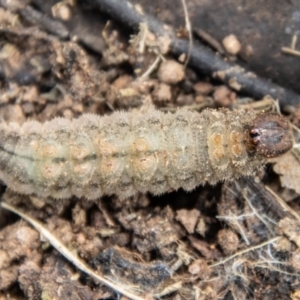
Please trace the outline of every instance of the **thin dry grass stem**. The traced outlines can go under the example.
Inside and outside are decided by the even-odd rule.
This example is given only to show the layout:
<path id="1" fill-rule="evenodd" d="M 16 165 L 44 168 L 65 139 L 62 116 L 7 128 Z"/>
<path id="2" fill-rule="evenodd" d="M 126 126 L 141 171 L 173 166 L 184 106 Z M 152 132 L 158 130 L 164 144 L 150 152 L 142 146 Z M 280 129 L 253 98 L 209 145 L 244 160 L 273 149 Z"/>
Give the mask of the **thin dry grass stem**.
<path id="1" fill-rule="evenodd" d="M 189 265 L 192 261 L 196 259 L 195 255 L 188 250 L 183 243 L 179 240 L 177 241 L 178 247 L 176 253 L 179 259 L 180 259 L 187 265 Z"/>
<path id="2" fill-rule="evenodd" d="M 295 56 L 299 56 L 300 58 L 300 51 L 296 50 L 286 47 L 282 47 L 281 49 L 283 53 L 290 54 Z"/>
<path id="3" fill-rule="evenodd" d="M 135 292 L 138 293 L 142 292 L 141 288 L 137 285 L 131 284 L 127 282 L 126 281 L 126 286 L 125 284 L 121 284 L 126 290 L 130 290 L 131 293 Z M 108 276 L 102 276 L 111 283 L 117 286 L 120 285 L 120 281 L 118 280 L 122 280 L 116 275 L 118 274 L 112 273 L 114 277 L 113 278 Z M 114 290 L 117 292 L 123 295 L 119 290 Z M 153 300 L 152 298 L 149 299 Z M 144 299 L 143 297 L 142 299 Z"/>
<path id="4" fill-rule="evenodd" d="M 281 112 L 279 100 L 278 99 L 276 100 L 272 100 L 274 101 L 274 105 L 277 113 L 279 114 L 283 114 Z"/>
<path id="5" fill-rule="evenodd" d="M 296 126 L 293 124 L 291 124 L 294 130 L 295 130 L 299 133 L 300 133 L 300 129 Z"/>
<path id="6" fill-rule="evenodd" d="M 176 291 L 177 291 L 182 288 L 182 282 L 180 281 L 178 282 L 177 282 L 173 284 L 168 286 L 158 293 L 157 293 L 153 295 L 155 298 L 159 298 L 167 295 Z"/>
<path id="7" fill-rule="evenodd" d="M 191 23 L 188 12 L 186 2 L 186 0 L 181 0 L 184 12 L 185 18 L 185 26 L 188 33 L 189 39 L 189 47 L 187 56 L 185 61 L 184 68 L 186 68 L 190 59 L 191 52 L 192 46 L 193 48 L 193 43 L 192 28 Z"/>
<path id="8" fill-rule="evenodd" d="M 253 213 L 249 213 L 245 214 L 238 215 L 226 216 L 216 216 L 217 219 L 231 221 L 229 222 L 235 221 L 239 221 L 237 220 L 242 221 L 246 219 L 246 218 L 255 216 L 255 214 Z"/>
<path id="9" fill-rule="evenodd" d="M 277 259 L 273 256 L 272 251 L 272 250 L 270 243 L 267 248 L 269 250 L 265 251 L 271 259 L 275 260 Z"/>
<path id="10" fill-rule="evenodd" d="M 139 26 L 139 31 L 137 35 L 131 37 L 130 41 L 128 41 L 132 44 L 137 44 L 139 49 L 136 51 L 140 54 L 144 54 L 146 50 L 150 45 L 149 46 L 149 41 L 147 41 L 148 35 L 151 34 L 148 27 L 147 23 L 140 23 Z M 165 61 L 165 59 L 162 54 L 158 51 L 152 51 L 156 54 L 156 58 L 155 60 L 147 69 L 142 75 L 137 78 L 137 80 L 142 80 L 148 78 L 156 68 L 157 68 L 161 61 Z"/>
<path id="11" fill-rule="evenodd" d="M 300 275 L 296 273 L 292 273 L 281 270 L 283 269 L 276 268 L 272 266 L 268 265 L 269 266 L 254 266 L 260 268 L 264 268 L 274 272 L 276 272 L 286 275 L 290 276 L 294 276 L 298 277 Z"/>
<path id="12" fill-rule="evenodd" d="M 172 272 L 173 273 L 175 272 L 184 264 L 182 258 L 181 260 L 180 258 L 176 260 L 174 264 L 171 265 L 170 269 Z"/>
<path id="13" fill-rule="evenodd" d="M 295 49 L 296 48 L 297 40 L 298 39 L 297 34 L 294 34 L 292 37 L 290 48 L 293 49 Z"/>
<path id="14" fill-rule="evenodd" d="M 178 259 L 176 259 L 174 263 L 171 265 L 170 269 L 172 273 L 174 273 L 183 265 L 188 265 L 197 258 L 192 254 L 194 253 L 189 253 L 188 249 L 186 249 L 185 245 L 179 240 L 176 241 L 176 242 L 178 246 L 176 252 Z"/>
<path id="15" fill-rule="evenodd" d="M 73 264 L 80 270 L 88 275 L 94 279 L 109 287 L 115 291 L 131 299 L 138 300 L 143 300 L 144 298 L 137 295 L 128 290 L 127 284 L 126 287 L 119 283 L 115 283 L 101 275 L 97 274 L 91 269 L 67 248 L 40 223 L 29 216 L 27 214 L 23 213 L 16 208 L 4 202 L 0 202 L 0 206 L 5 209 L 10 211 L 18 215 L 32 225 L 42 236 L 48 240 L 50 244 L 68 260 Z"/>
<path id="16" fill-rule="evenodd" d="M 242 215 L 235 216 L 237 215 L 223 216 L 218 216 L 215 218 L 220 219 L 227 221 L 227 222 L 231 224 L 229 225 L 239 232 L 240 235 L 247 245 L 250 245 L 250 242 L 243 228 L 240 224 L 239 221 L 241 221 L 245 219 L 247 217 L 253 216 L 255 214 L 242 214 Z"/>
<path id="17" fill-rule="evenodd" d="M 144 54 L 146 47 L 147 42 L 146 42 L 149 31 L 148 25 L 145 23 L 140 23 L 139 26 L 139 30 L 137 34 L 130 37 L 129 43 L 137 46 L 137 52 L 140 54 Z"/>
<path id="18" fill-rule="evenodd" d="M 141 23 L 139 27 L 140 28 L 139 39 L 139 43 L 138 52 L 141 54 L 143 54 L 145 50 L 146 46 L 146 40 L 148 32 L 148 27 L 146 23 Z"/>
<path id="19" fill-rule="evenodd" d="M 269 215 L 263 214 L 263 218 L 267 220 L 275 226 L 277 226 L 278 222 L 268 216 Z"/>
<path id="20" fill-rule="evenodd" d="M 170 268 L 172 272 L 173 273 L 174 273 L 183 265 L 188 265 L 197 258 L 191 253 L 189 253 L 188 249 L 186 249 L 185 245 L 179 240 L 176 241 L 176 242 L 178 246 L 176 252 L 176 254 L 178 258 L 171 266 Z"/>
<path id="21" fill-rule="evenodd" d="M 276 265 L 274 264 L 280 265 L 289 266 L 289 263 L 287 262 L 283 262 L 274 260 L 270 260 L 266 259 L 265 258 L 260 256 L 260 260 L 252 264 L 256 267 L 258 266 L 271 265 Z"/>
<path id="22" fill-rule="evenodd" d="M 285 201 L 281 198 L 271 189 L 266 185 L 265 186 L 266 190 L 273 195 L 276 200 L 280 205 L 283 211 L 288 213 L 292 216 L 296 218 L 296 219 L 300 221 L 300 216 L 296 211 L 292 210 L 290 206 L 287 205 Z"/>
<path id="23" fill-rule="evenodd" d="M 277 241 L 281 238 L 281 236 L 277 236 L 260 244 L 247 248 L 237 252 L 234 254 L 216 263 L 208 265 L 211 267 L 215 267 L 224 264 L 230 260 L 231 260 L 234 258 L 247 253 L 261 248 L 265 246 L 273 243 Z"/>
<path id="24" fill-rule="evenodd" d="M 108 211 L 105 206 L 102 198 L 101 198 L 98 203 L 98 207 L 102 213 L 108 226 L 112 227 L 116 227 L 117 225 L 113 218 Z"/>
<path id="25" fill-rule="evenodd" d="M 299 141 L 300 137 L 300 129 L 296 126 L 293 124 L 291 124 L 293 131 L 294 137 L 294 141 L 295 141 L 291 152 L 299 161 L 300 153 L 300 145 Z"/>
<path id="26" fill-rule="evenodd" d="M 293 124 L 291 124 L 293 131 L 297 132 L 295 134 L 295 135 L 300 136 L 300 129 L 296 126 Z M 296 143 L 296 141 L 293 146 L 293 150 L 294 149 L 298 150 L 300 147 L 300 143 Z"/>
<path id="27" fill-rule="evenodd" d="M 238 196 L 238 195 L 234 190 L 227 186 L 226 185 L 226 190 L 228 190 L 233 196 L 237 198 Z"/>
<path id="28" fill-rule="evenodd" d="M 238 223 L 240 222 L 235 222 L 235 224 L 239 231 L 241 236 L 247 245 L 250 245 L 250 242 L 245 232 L 244 231 L 243 227 Z"/>
<path id="29" fill-rule="evenodd" d="M 139 78 L 140 79 L 148 78 L 152 73 L 158 66 L 162 59 L 162 56 L 158 55 L 155 60 L 149 67 Z"/>
<path id="30" fill-rule="evenodd" d="M 291 276 L 298 276 L 300 275 L 296 273 L 292 273 L 285 271 L 282 269 L 275 267 L 275 265 L 283 266 L 287 267 L 290 266 L 289 262 L 281 261 L 276 260 L 274 257 L 271 257 L 271 259 L 267 258 L 261 254 L 259 256 L 259 260 L 254 261 L 250 262 L 252 268 L 261 268 L 266 269 L 280 273 Z M 269 251 L 267 254 L 269 255 Z"/>
<path id="31" fill-rule="evenodd" d="M 298 149 L 300 148 L 300 143 L 295 143 L 297 144 L 294 144 L 293 148 Z"/>
<path id="32" fill-rule="evenodd" d="M 243 189 L 242 192 L 242 194 L 244 198 L 252 210 L 255 215 L 266 227 L 273 235 L 274 233 L 274 232 L 271 227 L 269 223 L 265 219 L 257 210 L 252 204 L 251 199 L 250 200 L 247 194 L 247 190 L 245 189 Z"/>
<path id="33" fill-rule="evenodd" d="M 109 21 L 107 21 L 101 33 L 104 40 L 107 45 L 111 44 L 109 42 L 109 38 L 107 32 L 108 28 L 111 26 L 111 22 Z"/>
<path id="34" fill-rule="evenodd" d="M 246 264 L 249 264 L 249 261 L 245 258 L 241 257 L 233 261 L 233 263 L 226 268 L 230 269 L 225 273 L 230 274 L 231 277 L 238 277 L 244 281 L 242 282 L 249 283 L 249 279 L 244 270 Z"/>
<path id="35" fill-rule="evenodd" d="M 282 47 L 281 49 L 283 53 L 290 54 L 296 56 L 300 56 L 300 51 L 296 49 L 297 40 L 298 38 L 296 34 L 295 33 L 292 37 L 292 38 L 291 42 L 290 47 Z"/>
<path id="36" fill-rule="evenodd" d="M 217 216 L 216 218 L 227 221 L 230 225 L 232 227 L 237 231 L 238 231 L 240 235 L 244 241 L 249 247 L 250 243 L 250 242 L 244 229 L 242 225 L 241 227 L 240 221 L 244 221 L 246 218 L 251 217 L 255 215 L 254 212 L 250 214 L 236 214 L 239 212 L 235 212 L 237 213 L 231 215 L 227 215 Z M 238 195 L 235 191 L 228 187 L 225 188 L 236 198 L 238 197 Z"/>
<path id="37" fill-rule="evenodd" d="M 239 98 L 239 102 L 238 100 L 233 106 L 233 108 L 238 109 L 246 109 L 254 110 L 260 112 L 264 111 L 265 112 L 270 112 L 268 111 L 276 112 L 280 113 L 279 105 L 279 101 L 278 100 L 274 100 L 273 98 L 269 96 L 265 96 L 264 98 L 258 101 L 248 103 L 248 101 L 245 103 L 243 100 L 246 98 Z M 250 98 L 251 102 L 254 99 Z"/>

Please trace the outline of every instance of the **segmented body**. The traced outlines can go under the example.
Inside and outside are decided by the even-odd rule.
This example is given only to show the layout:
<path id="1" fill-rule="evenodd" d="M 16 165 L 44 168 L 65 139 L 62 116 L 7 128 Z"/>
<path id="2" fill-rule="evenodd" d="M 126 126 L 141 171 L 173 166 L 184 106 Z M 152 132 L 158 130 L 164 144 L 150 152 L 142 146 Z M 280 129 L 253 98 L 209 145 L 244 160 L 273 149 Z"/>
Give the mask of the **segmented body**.
<path id="1" fill-rule="evenodd" d="M 151 110 L 146 113 L 115 113 L 110 116 L 85 115 L 72 121 L 65 119 L 57 118 L 43 124 L 36 122 L 27 122 L 21 126 L 14 124 L 0 124 L 0 179 L 10 188 L 22 194 L 36 194 L 43 197 L 50 196 L 54 198 L 67 198 L 73 196 L 95 199 L 103 195 L 116 194 L 124 198 L 132 195 L 138 191 L 159 194 L 182 187 L 188 191 L 205 182 L 213 184 L 219 181 L 237 178 L 244 175 L 253 175 L 265 162 L 265 156 L 256 151 L 258 130 L 252 128 L 257 117 L 254 112 L 220 110 L 206 110 L 201 113 L 179 110 L 174 114 L 165 114 L 155 110 Z M 256 136 L 253 143 L 250 130 Z"/>

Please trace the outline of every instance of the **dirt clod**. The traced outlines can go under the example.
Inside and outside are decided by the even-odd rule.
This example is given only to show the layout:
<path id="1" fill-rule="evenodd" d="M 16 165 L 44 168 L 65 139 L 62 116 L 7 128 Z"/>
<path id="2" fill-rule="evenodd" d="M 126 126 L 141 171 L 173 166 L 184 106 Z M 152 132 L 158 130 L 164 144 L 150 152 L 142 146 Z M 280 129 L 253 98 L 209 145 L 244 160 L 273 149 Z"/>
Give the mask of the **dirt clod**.
<path id="1" fill-rule="evenodd" d="M 189 211 L 189 210 L 182 209 L 177 211 L 176 219 L 183 225 L 188 232 L 190 234 L 194 233 L 194 230 L 201 212 L 195 209 Z"/>
<path id="2" fill-rule="evenodd" d="M 223 229 L 218 232 L 218 242 L 225 254 L 228 255 L 234 253 L 238 248 L 240 243 L 237 234 L 230 230 Z"/>
<path id="3" fill-rule="evenodd" d="M 191 263 L 188 269 L 189 273 L 190 273 L 193 275 L 197 275 L 202 279 L 210 278 L 208 277 L 211 275 L 212 269 L 208 266 L 206 261 L 203 259 L 198 259 Z"/>
<path id="4" fill-rule="evenodd" d="M 296 271 L 300 271 L 300 249 L 298 249 L 292 253 L 291 256 L 290 261 L 291 265 Z"/>
<path id="5" fill-rule="evenodd" d="M 223 107 L 227 107 L 234 103 L 235 101 L 235 93 L 232 91 L 226 86 L 220 86 L 216 88 L 213 94 L 213 98 L 217 105 Z"/>
<path id="6" fill-rule="evenodd" d="M 222 42 L 224 47 L 229 54 L 235 55 L 239 53 L 241 49 L 241 45 L 239 41 L 235 35 L 231 34 L 224 38 Z"/>
<path id="7" fill-rule="evenodd" d="M 206 95 L 210 94 L 214 89 L 214 86 L 208 82 L 197 82 L 193 87 L 197 94 Z"/>
<path id="8" fill-rule="evenodd" d="M 159 68 L 158 73 L 158 78 L 164 83 L 172 85 L 176 84 L 184 79 L 185 74 L 183 65 L 182 65 L 177 62 L 173 60 L 164 60 L 166 61 L 162 62 Z"/>
<path id="9" fill-rule="evenodd" d="M 172 98 L 171 87 L 168 85 L 164 83 L 160 83 L 162 84 L 157 85 L 154 92 L 154 97 L 153 101 L 159 105 L 164 104 L 162 103 L 170 102 Z"/>

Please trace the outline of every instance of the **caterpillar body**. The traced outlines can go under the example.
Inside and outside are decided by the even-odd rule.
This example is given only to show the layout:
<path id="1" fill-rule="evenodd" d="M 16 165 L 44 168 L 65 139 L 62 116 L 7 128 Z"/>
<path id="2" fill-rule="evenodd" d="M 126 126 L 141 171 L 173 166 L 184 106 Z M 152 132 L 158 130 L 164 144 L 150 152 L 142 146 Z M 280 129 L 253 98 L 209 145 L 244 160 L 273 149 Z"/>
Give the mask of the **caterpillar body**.
<path id="1" fill-rule="evenodd" d="M 280 155 L 292 147 L 293 141 L 289 123 L 283 117 L 273 114 L 263 114 L 257 115 L 251 111 L 206 110 L 201 113 L 181 109 L 174 114 L 151 110 L 146 114 L 117 112 L 109 116 L 84 115 L 77 119 L 72 120 L 57 118 L 43 124 L 33 121 L 26 122 L 21 126 L 14 123 L 0 125 L 0 178 L 10 189 L 23 194 L 34 194 L 44 197 L 50 196 L 57 199 L 68 198 L 73 195 L 90 199 L 95 199 L 105 195 L 116 194 L 122 198 L 131 196 L 137 192 L 150 192 L 156 195 L 181 187 L 189 192 L 198 185 L 208 183 L 214 184 L 219 181 L 237 178 L 244 175 L 253 175 L 262 167 L 268 158 Z"/>

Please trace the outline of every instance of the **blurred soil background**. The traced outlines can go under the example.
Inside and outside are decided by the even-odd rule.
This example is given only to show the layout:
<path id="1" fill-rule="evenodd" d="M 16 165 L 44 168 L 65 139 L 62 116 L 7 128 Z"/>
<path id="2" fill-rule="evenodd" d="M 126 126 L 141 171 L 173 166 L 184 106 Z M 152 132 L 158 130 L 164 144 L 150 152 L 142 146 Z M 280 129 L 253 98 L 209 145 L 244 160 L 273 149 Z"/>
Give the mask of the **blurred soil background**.
<path id="1" fill-rule="evenodd" d="M 75 118 L 84 113 L 110 114 L 117 110 L 131 111 L 144 110 L 146 114 L 150 105 L 169 113 L 181 107 L 200 111 L 208 107 L 215 108 L 273 110 L 279 107 L 294 126 L 295 142 L 299 143 L 300 101 L 300 60 L 297 43 L 300 27 L 300 1 L 262 1 L 225 0 L 221 1 L 193 0 L 180 1 L 133 0 L 130 5 L 125 0 L 62 1 L 22 0 L 0 0 L 0 121 L 23 123 L 27 120 L 47 121 L 55 117 Z M 82 271 L 75 259 L 71 261 L 63 252 L 55 250 L 52 241 L 30 225 L 24 218 L 0 208 L 0 300 L 43 299 L 187 299 L 207 300 L 278 299 L 300 300 L 300 180 L 299 152 L 296 148 L 291 152 L 267 165 L 257 178 L 245 178 L 235 182 L 226 182 L 213 186 L 201 186 L 192 192 L 174 191 L 158 197 L 143 193 L 124 201 L 114 196 L 104 197 L 94 202 L 74 197 L 65 201 L 18 195 L 1 186 L 2 200 L 17 208 L 27 217 L 37 220 L 92 272 L 109 281 L 110 285 Z"/>

